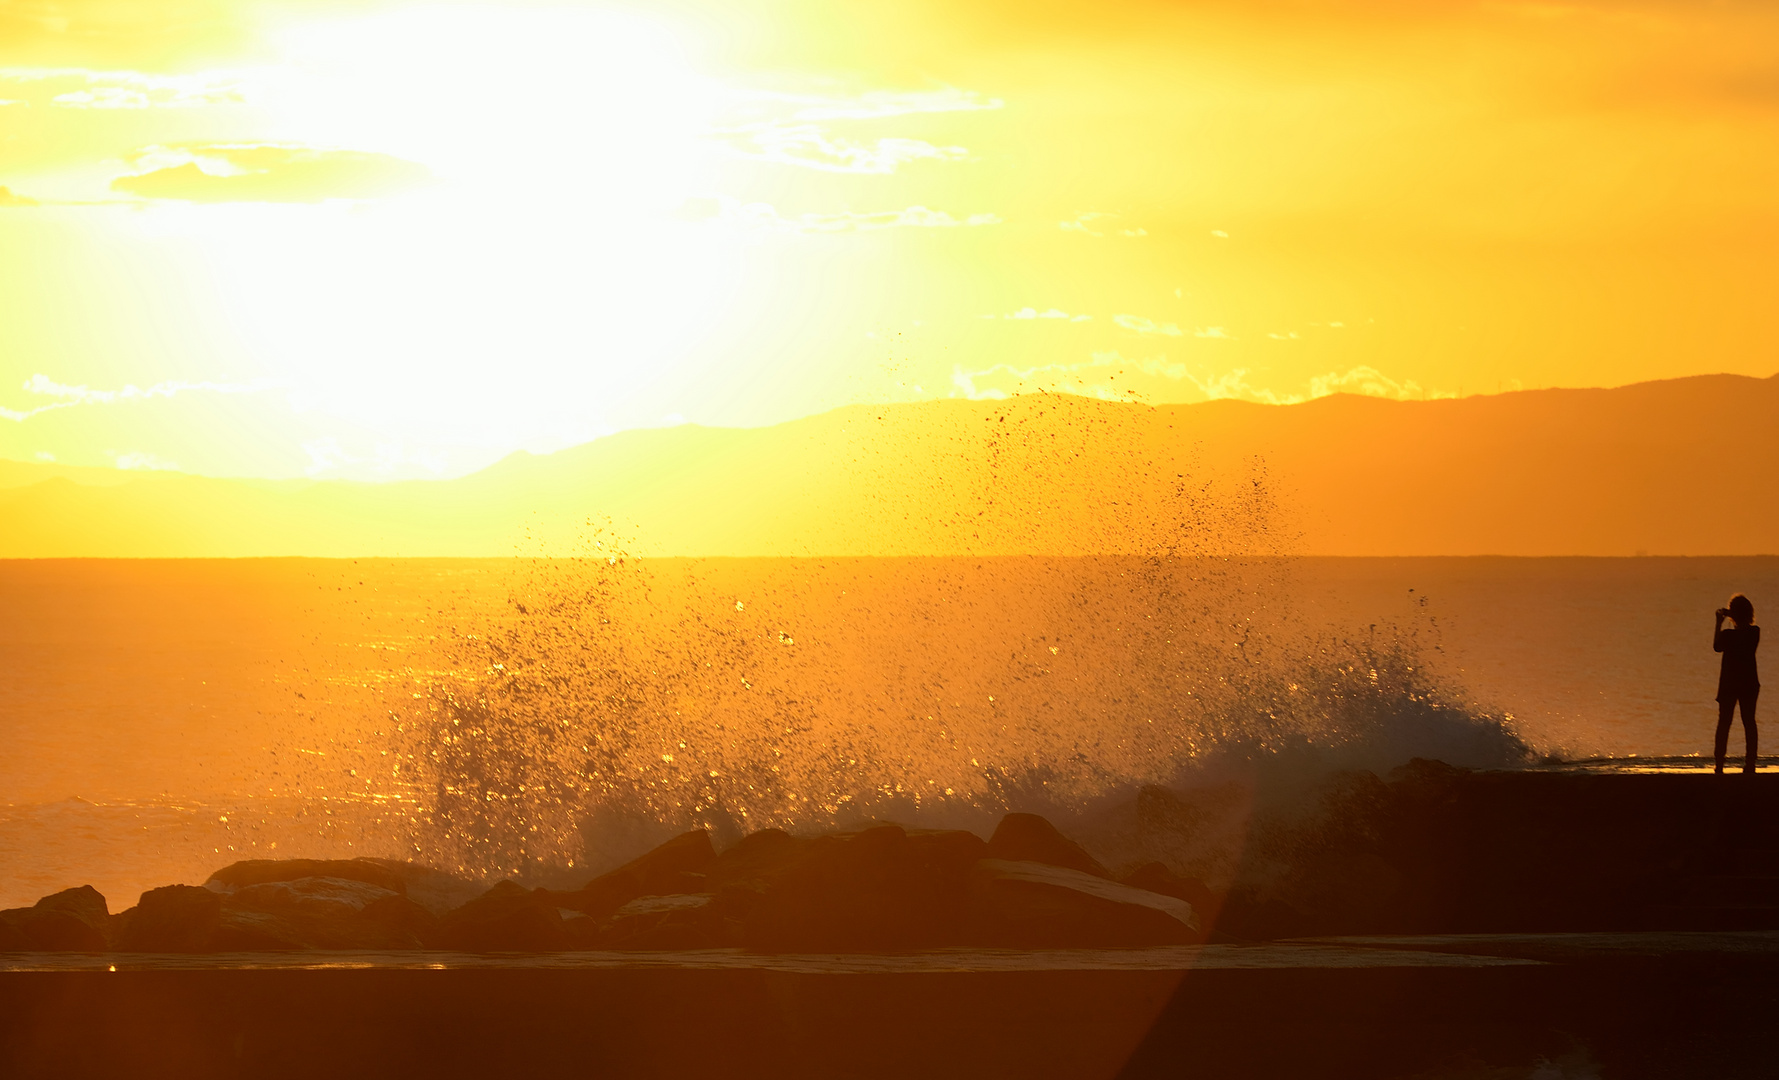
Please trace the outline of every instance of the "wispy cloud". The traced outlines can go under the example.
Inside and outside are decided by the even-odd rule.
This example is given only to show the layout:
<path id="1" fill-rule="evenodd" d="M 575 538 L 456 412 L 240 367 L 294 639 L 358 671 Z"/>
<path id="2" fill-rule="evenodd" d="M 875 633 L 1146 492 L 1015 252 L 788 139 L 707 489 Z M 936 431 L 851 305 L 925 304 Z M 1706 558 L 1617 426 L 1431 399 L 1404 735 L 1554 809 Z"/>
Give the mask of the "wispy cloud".
<path id="1" fill-rule="evenodd" d="M 1029 366 L 999 364 L 979 369 L 953 368 L 953 395 L 978 400 L 998 399 L 1032 390 L 1066 392 L 1108 400 L 1142 400 L 1143 395 L 1129 385 L 1117 386 L 1118 377 L 1140 376 L 1189 387 L 1203 400 L 1236 400 L 1275 405 L 1292 405 L 1344 392 L 1394 400 L 1422 400 L 1457 397 L 1453 393 L 1429 390 L 1412 380 L 1396 380 L 1366 365 L 1311 378 L 1299 387 L 1286 389 L 1254 384 L 1246 367 L 1219 373 L 1196 373 L 1188 364 L 1170 361 L 1166 356 L 1129 358 L 1114 350 L 1093 352 L 1087 361 Z"/>
<path id="2" fill-rule="evenodd" d="M 833 96 L 760 93 L 749 95 L 748 100 L 757 103 L 774 103 L 791 109 L 790 118 L 796 121 L 869 120 L 924 114 L 988 111 L 1004 108 L 1004 101 L 954 87 L 922 91 L 870 91 L 851 96 Z"/>
<path id="3" fill-rule="evenodd" d="M 924 92 L 875 91 L 849 97 L 756 93 L 737 95 L 742 112 L 766 116 L 719 128 L 712 135 L 738 152 L 761 160 L 829 172 L 885 175 L 915 161 L 961 161 L 970 155 L 964 147 L 939 145 L 909 136 L 850 137 L 833 133 L 830 126 L 929 114 L 994 110 L 1002 107 L 1002 101 L 949 88 Z"/>
<path id="4" fill-rule="evenodd" d="M 681 217 L 689 220 L 714 221 L 746 228 L 759 228 L 808 233 L 836 233 L 904 227 L 929 228 L 977 227 L 1000 224 L 1002 219 L 991 213 L 972 214 L 963 217 L 917 205 L 895 210 L 830 214 L 807 213 L 793 217 L 781 215 L 771 204 L 751 203 L 720 197 L 691 200 L 681 211 Z"/>
<path id="5" fill-rule="evenodd" d="M 1100 229 L 1112 227 L 1099 225 L 1100 222 L 1110 222 L 1120 217 L 1117 213 L 1090 211 L 1078 214 L 1074 219 L 1059 222 L 1058 227 L 1065 231 L 1078 232 L 1092 237 L 1101 238 L 1108 234 Z M 1117 235 L 1133 238 L 1148 236 L 1147 230 L 1140 227 L 1114 229 Z"/>
<path id="6" fill-rule="evenodd" d="M 1017 311 L 997 316 L 993 315 L 981 316 L 986 319 L 996 319 L 1026 321 L 1033 320 L 1049 320 L 1075 322 L 1091 321 L 1092 316 L 1085 314 L 1071 314 L 1052 307 L 1041 312 L 1031 307 L 1026 307 Z"/>
<path id="7" fill-rule="evenodd" d="M 115 467 L 122 470 L 165 471 L 179 471 L 180 467 L 177 463 L 160 458 L 150 453 L 138 451 L 115 455 Z"/>
<path id="8" fill-rule="evenodd" d="M 0 86 L 23 96 L 21 101 L 8 100 L 7 104 L 43 104 L 60 109 L 131 110 L 166 108 L 194 108 L 245 104 L 249 98 L 245 79 L 240 73 L 212 71 L 188 74 L 155 74 L 126 70 L 97 70 L 81 68 L 0 68 Z"/>
<path id="9" fill-rule="evenodd" d="M 1115 314 L 1113 318 L 1114 324 L 1142 335 L 1178 338 L 1188 336 L 1203 339 L 1233 340 L 1232 336 L 1221 326 L 1200 327 L 1189 331 L 1184 330 L 1174 323 L 1160 322 L 1139 316 L 1127 314 Z"/>
<path id="10" fill-rule="evenodd" d="M 1173 337 L 1182 337 L 1184 332 L 1174 323 L 1160 323 L 1147 318 L 1128 314 L 1115 314 L 1112 319 L 1116 325 L 1140 334 Z"/>
<path id="11" fill-rule="evenodd" d="M 1169 363 L 1165 357 L 1131 359 L 1112 351 L 1092 353 L 1090 360 L 1074 363 L 1058 363 L 1023 367 L 1004 363 L 973 371 L 957 365 L 952 374 L 953 395 L 976 400 L 999 400 L 1027 390 L 1058 391 L 1107 400 L 1123 401 L 1142 398 L 1134 388 L 1114 386 L 1117 376 L 1134 374 L 1177 380 L 1186 377 L 1185 365 Z M 993 381 L 1010 381 L 1016 388 L 1011 392 L 1000 386 L 990 385 Z"/>
<path id="12" fill-rule="evenodd" d="M 20 410 L 0 406 L 0 419 L 21 423 L 36 415 L 60 409 L 89 405 L 103 405 L 160 398 L 170 398 L 182 393 L 195 392 L 231 394 L 255 393 L 284 388 L 282 383 L 265 381 L 248 384 L 170 381 L 143 387 L 130 384 L 116 390 L 94 389 L 86 386 L 59 383 L 39 372 L 23 382 L 22 389 L 28 393 L 53 400 Z"/>
<path id="13" fill-rule="evenodd" d="M 1216 400 L 1244 400 L 1270 404 L 1296 404 L 1341 393 L 1348 393 L 1394 400 L 1426 400 L 1458 397 L 1455 393 L 1428 389 L 1415 381 L 1395 379 L 1368 365 L 1360 365 L 1343 372 L 1331 372 L 1310 378 L 1301 390 L 1282 391 L 1269 387 L 1256 386 L 1248 381 L 1248 369 L 1236 368 L 1219 375 L 1185 376 L 1206 398 Z"/>
<path id="14" fill-rule="evenodd" d="M 429 170 L 417 163 L 382 154 L 277 144 L 210 144 L 179 147 L 150 147 L 137 153 L 136 165 L 144 171 L 117 178 L 110 186 L 117 192 L 149 198 L 193 202 L 318 202 L 334 199 L 370 199 L 384 197 L 424 185 L 432 179 Z"/>
<path id="15" fill-rule="evenodd" d="M 920 160 L 957 161 L 968 157 L 968 150 L 958 146 L 936 146 L 921 140 L 906 138 L 880 138 L 868 144 L 830 137 L 817 125 L 783 126 L 773 125 L 754 131 L 737 133 L 728 140 L 730 144 L 750 156 L 769 161 L 829 172 L 885 175 L 895 172 L 901 165 Z"/>

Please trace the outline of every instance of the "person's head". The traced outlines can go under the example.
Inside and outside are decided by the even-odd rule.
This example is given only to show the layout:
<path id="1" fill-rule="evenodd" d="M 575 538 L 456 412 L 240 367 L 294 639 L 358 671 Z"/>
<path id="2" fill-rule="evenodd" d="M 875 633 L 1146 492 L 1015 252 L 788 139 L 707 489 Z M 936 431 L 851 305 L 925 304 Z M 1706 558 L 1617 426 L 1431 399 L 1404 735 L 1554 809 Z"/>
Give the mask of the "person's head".
<path id="1" fill-rule="evenodd" d="M 1738 625 L 1745 626 L 1753 623 L 1754 611 L 1752 603 L 1745 595 L 1739 593 L 1732 596 L 1729 600 L 1727 606 L 1730 616 Z"/>

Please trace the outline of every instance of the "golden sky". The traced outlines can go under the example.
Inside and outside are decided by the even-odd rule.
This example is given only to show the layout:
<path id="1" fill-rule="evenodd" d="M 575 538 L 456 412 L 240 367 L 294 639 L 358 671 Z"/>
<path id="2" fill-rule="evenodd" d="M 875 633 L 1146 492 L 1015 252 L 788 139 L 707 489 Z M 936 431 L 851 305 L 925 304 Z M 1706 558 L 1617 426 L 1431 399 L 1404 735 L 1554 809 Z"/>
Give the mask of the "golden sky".
<path id="1" fill-rule="evenodd" d="M 1340 391 L 1416 397 L 1546 386 L 1602 386 L 1706 372 L 1774 373 L 1779 257 L 1779 9 L 1757 3 L 1050 3 L 674 0 L 661 4 L 252 2 L 236 0 L 0 0 L 0 457 L 262 477 L 461 475 L 518 448 L 545 452 L 623 429 L 678 423 L 764 425 L 841 405 L 1053 389 L 1163 403 L 1233 397 L 1283 402 Z"/>

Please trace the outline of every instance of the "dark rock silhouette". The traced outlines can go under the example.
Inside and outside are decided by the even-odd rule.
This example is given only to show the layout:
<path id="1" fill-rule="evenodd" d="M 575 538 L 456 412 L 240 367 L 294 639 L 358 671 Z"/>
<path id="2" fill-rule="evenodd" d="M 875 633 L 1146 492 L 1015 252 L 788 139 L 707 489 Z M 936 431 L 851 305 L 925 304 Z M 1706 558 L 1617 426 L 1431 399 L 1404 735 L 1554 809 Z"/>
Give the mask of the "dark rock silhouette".
<path id="1" fill-rule="evenodd" d="M 226 934 L 254 933 L 274 938 L 290 948 L 347 949 L 401 949 L 421 947 L 435 920 L 427 912 L 399 893 L 361 880 L 329 877 L 305 877 L 290 881 L 271 881 L 240 888 L 225 899 L 220 931 Z"/>
<path id="2" fill-rule="evenodd" d="M 1318 787 L 1266 808 L 1221 787 L 1173 792 L 1145 790 L 1119 821 L 1135 820 L 1118 879 L 1041 817 L 1008 814 L 989 843 L 970 833 L 877 824 L 813 838 L 770 829 L 750 834 L 718 854 L 705 832 L 686 833 L 572 892 L 554 892 L 501 881 L 436 915 L 412 895 L 422 882 L 435 905 L 468 892 L 470 883 L 423 867 L 365 860 L 240 863 L 218 872 L 207 887 L 173 886 L 147 891 L 137 906 L 117 915 L 87 886 L 0 914 L 0 951 L 104 949 L 151 952 L 441 948 L 474 951 L 749 949 L 777 953 L 879 952 L 952 946 L 1119 947 L 1348 934 L 1527 933 L 1597 930 L 1779 930 L 1779 776 L 1729 785 L 1690 775 L 1594 775 L 1553 772 L 1473 772 L 1419 759 L 1383 777 L 1360 771 L 1327 776 Z M 1239 841 L 1234 853 L 1209 857 L 1204 844 L 1230 834 Z M 1009 849 L 1042 857 L 999 859 Z M 344 867 L 352 876 L 315 875 Z"/>
<path id="3" fill-rule="evenodd" d="M 1121 884 L 1182 900 L 1190 905 L 1200 926 L 1207 929 L 1215 923 L 1223 902 L 1223 896 L 1213 890 L 1200 879 L 1176 874 L 1160 862 L 1148 862 L 1116 878 Z"/>
<path id="4" fill-rule="evenodd" d="M 138 952 L 196 953 L 211 950 L 221 921 L 223 896 L 219 893 L 198 886 L 170 885 L 145 892 L 135 907 L 129 912 L 117 945 L 120 950 Z"/>
<path id="5" fill-rule="evenodd" d="M 485 882 L 471 880 L 426 866 L 405 861 L 374 858 L 360 858 L 351 862 L 383 868 L 399 880 L 402 886 L 398 891 L 433 915 L 441 916 L 485 892 L 487 887 Z"/>
<path id="6" fill-rule="evenodd" d="M 877 951 L 959 944 L 965 940 L 968 872 L 987 852 L 987 845 L 973 834 L 959 831 L 908 831 L 896 825 L 877 825 L 856 833 L 817 837 L 765 888 L 742 925 L 742 941 L 748 948 L 778 952 Z"/>
<path id="7" fill-rule="evenodd" d="M 108 931 L 109 915 L 105 898 L 89 885 L 65 890 L 40 899 L 33 907 L 0 911 L 0 951 L 104 952 L 109 948 Z"/>
<path id="8" fill-rule="evenodd" d="M 442 948 L 469 952 L 548 951 L 568 948 L 573 942 L 558 906 L 547 892 L 528 890 L 509 880 L 502 880 L 481 896 L 448 914 L 439 921 L 437 941 Z"/>
<path id="9" fill-rule="evenodd" d="M 711 893 L 643 896 L 626 903 L 601 924 L 596 942 L 601 949 L 674 950 L 716 948 L 733 944 L 736 935 L 724 918 L 724 913 Z"/>
<path id="10" fill-rule="evenodd" d="M 1062 867 L 1105 878 L 1113 876 L 1102 865 L 1077 844 L 1065 837 L 1045 818 L 1034 814 L 1015 813 L 1004 816 L 988 843 L 987 850 L 988 856 L 997 860 L 1037 862 Z"/>
<path id="11" fill-rule="evenodd" d="M 401 875 L 389 868 L 387 863 L 364 860 L 322 860 L 294 859 L 290 860 L 248 860 L 234 863 L 213 873 L 206 885 L 226 892 L 267 883 L 292 881 L 308 878 L 327 878 L 361 882 L 387 891 L 406 895 L 406 885 Z"/>
<path id="12" fill-rule="evenodd" d="M 971 876 L 971 904 L 976 923 L 970 938 L 981 943 L 1021 948 L 1122 947 L 1196 943 L 1204 938 L 1189 902 L 1121 884 L 1082 871 L 1040 862 L 990 859 L 978 862 Z"/>
<path id="13" fill-rule="evenodd" d="M 701 874 L 717 857 L 708 832 L 696 830 L 675 837 L 630 862 L 596 878 L 574 893 L 552 893 L 560 907 L 583 912 L 596 918 L 608 916 L 630 901 L 643 896 L 702 892 L 704 882 Z"/>
<path id="14" fill-rule="evenodd" d="M 290 861 L 237 864 L 218 872 L 207 887 L 171 886 L 146 892 L 137 906 L 118 917 L 114 940 L 123 951 L 193 953 L 236 951 L 292 951 L 310 949 L 413 949 L 429 946 L 437 931 L 435 917 L 399 892 L 364 879 L 379 876 L 351 862 Z M 305 870 L 344 868 L 358 870 L 356 877 L 300 876 Z M 384 875 L 379 879 L 400 887 L 401 881 Z"/>

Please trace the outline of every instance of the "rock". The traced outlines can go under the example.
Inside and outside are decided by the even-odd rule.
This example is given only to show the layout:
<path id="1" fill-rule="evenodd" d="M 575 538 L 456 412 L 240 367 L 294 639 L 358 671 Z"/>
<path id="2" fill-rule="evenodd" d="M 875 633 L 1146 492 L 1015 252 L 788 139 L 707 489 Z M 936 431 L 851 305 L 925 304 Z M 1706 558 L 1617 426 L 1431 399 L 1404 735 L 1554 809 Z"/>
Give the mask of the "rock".
<path id="1" fill-rule="evenodd" d="M 292 859 L 288 860 L 250 860 L 237 862 L 215 872 L 206 883 L 207 887 L 224 892 L 233 892 L 241 888 L 270 883 L 322 878 L 362 882 L 394 893 L 406 894 L 406 885 L 402 877 L 383 862 L 363 859 L 343 860 Z"/>
<path id="2" fill-rule="evenodd" d="M 1189 902 L 1121 884 L 1088 873 L 1041 862 L 986 859 L 977 864 L 971 877 L 972 937 L 979 943 L 1021 948 L 1134 947 L 1196 943 L 1203 938 Z"/>
<path id="3" fill-rule="evenodd" d="M 204 948 L 196 951 L 211 952 L 280 952 L 301 951 L 307 947 L 302 928 L 277 915 L 258 911 L 225 909 Z"/>
<path id="4" fill-rule="evenodd" d="M 965 911 L 970 869 L 986 852 L 986 845 L 971 833 L 956 831 L 910 833 L 898 826 L 880 825 L 855 833 L 815 838 L 767 886 L 742 924 L 742 939 L 748 947 L 762 951 L 869 952 L 958 944 L 964 940 Z"/>
<path id="5" fill-rule="evenodd" d="M 439 923 L 437 943 L 448 949 L 477 952 L 520 951 L 553 951 L 567 948 L 573 943 L 556 904 L 546 895 L 531 892 L 509 880 L 502 880 L 481 896 L 444 916 Z"/>
<path id="6" fill-rule="evenodd" d="M 236 887 L 171 886 L 146 892 L 138 905 L 113 919 L 118 947 L 126 951 L 199 953 L 285 951 L 313 949 L 393 950 L 426 947 L 436 930 L 436 919 L 422 907 L 398 893 L 358 878 L 303 877 L 290 880 L 272 880 Z M 291 861 L 298 865 L 329 865 L 313 861 Z"/>
<path id="7" fill-rule="evenodd" d="M 109 915 L 105 898 L 90 886 L 82 886 L 43 897 L 33 907 L 0 911 L 0 948 L 9 951 L 102 952 L 109 948 L 107 931 Z"/>
<path id="8" fill-rule="evenodd" d="M 677 894 L 639 897 L 626 903 L 604 922 L 599 937 L 601 948 L 675 950 L 717 948 L 731 943 L 721 907 L 712 894 Z"/>
<path id="9" fill-rule="evenodd" d="M 290 881 L 269 881 L 239 888 L 224 900 L 222 925 L 218 928 L 225 940 L 216 947 L 230 950 L 262 948 L 401 949 L 421 947 L 421 938 L 408 924 L 426 925 L 431 916 L 399 893 L 362 880 L 325 877 L 305 877 Z"/>
<path id="10" fill-rule="evenodd" d="M 624 865 L 593 880 L 577 892 L 553 894 L 561 906 L 601 918 L 610 914 L 631 900 L 641 896 L 691 893 L 704 891 L 702 872 L 717 858 L 708 833 L 702 829 L 680 835 Z"/>
<path id="11" fill-rule="evenodd" d="M 1151 862 L 1140 866 L 1117 879 L 1121 884 L 1180 899 L 1190 904 L 1197 921 L 1206 932 L 1214 925 L 1224 898 L 1198 879 L 1175 874 L 1160 862 Z"/>
<path id="12" fill-rule="evenodd" d="M 361 913 L 367 905 L 382 899 L 401 895 L 395 891 L 359 880 L 327 877 L 303 877 L 298 879 L 271 881 L 238 889 L 225 901 L 225 909 L 257 910 L 277 914 L 314 916 L 325 919 Z"/>
<path id="13" fill-rule="evenodd" d="M 763 892 L 784 872 L 802 858 L 814 841 L 805 837 L 794 837 L 780 829 L 770 828 L 746 835 L 719 855 L 704 871 L 706 886 L 714 893 L 726 888 L 737 887 Z"/>
<path id="14" fill-rule="evenodd" d="M 419 864 L 397 860 L 364 858 L 357 861 L 386 869 L 403 883 L 407 897 L 435 916 L 441 916 L 463 905 L 486 891 L 489 885 L 484 881 L 475 881 Z"/>
<path id="15" fill-rule="evenodd" d="M 577 910 L 559 907 L 557 910 L 568 938 L 568 948 L 578 950 L 601 949 L 601 922 Z"/>
<path id="16" fill-rule="evenodd" d="M 362 912 L 364 922 L 379 931 L 389 943 L 384 948 L 406 949 L 431 947 L 438 938 L 439 921 L 432 911 L 409 897 L 388 896 L 379 898 L 366 905 Z"/>
<path id="17" fill-rule="evenodd" d="M 1039 815 L 1016 813 L 1006 815 L 998 825 L 988 844 L 989 857 L 996 860 L 1037 862 L 1070 869 L 1108 879 L 1112 876 L 1104 867 L 1077 844 L 1061 835 L 1049 821 Z"/>
<path id="18" fill-rule="evenodd" d="M 117 945 L 122 951 L 187 953 L 209 951 L 222 917 L 223 896 L 218 892 L 197 886 L 171 885 L 145 892 L 131 914 Z"/>

